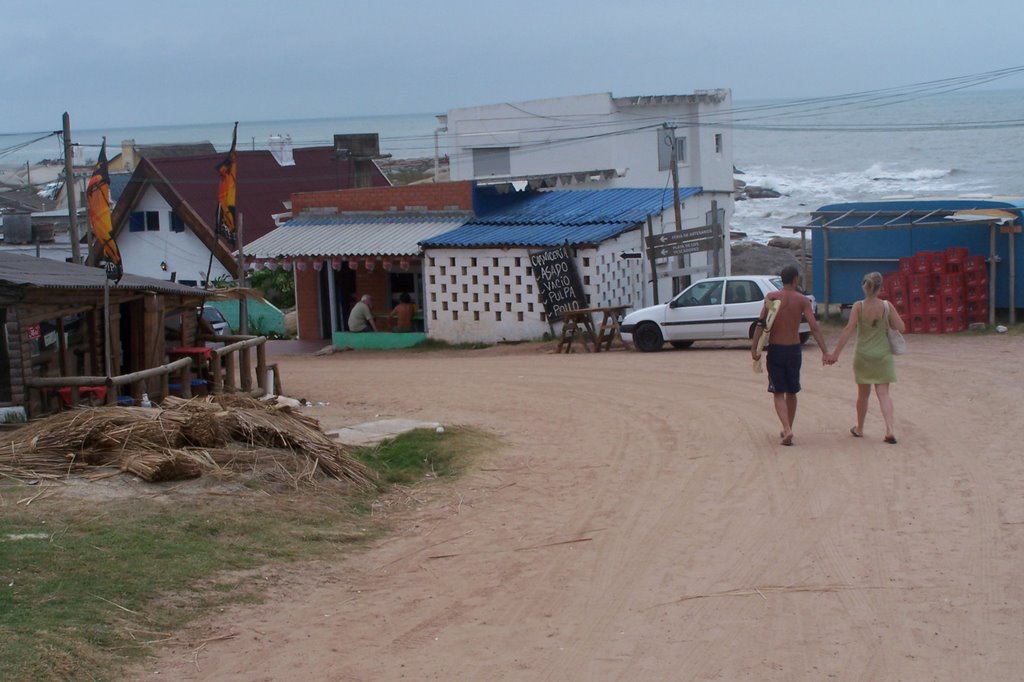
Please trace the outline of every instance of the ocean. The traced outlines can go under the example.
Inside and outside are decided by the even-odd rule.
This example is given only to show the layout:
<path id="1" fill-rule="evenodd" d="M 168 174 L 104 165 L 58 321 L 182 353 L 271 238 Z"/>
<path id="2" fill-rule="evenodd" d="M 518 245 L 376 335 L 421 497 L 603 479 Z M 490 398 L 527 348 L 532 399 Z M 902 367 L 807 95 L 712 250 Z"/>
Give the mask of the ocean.
<path id="1" fill-rule="evenodd" d="M 920 98 L 882 107 L 868 99 L 831 108 L 826 103 L 792 108 L 785 116 L 776 108 L 782 101 L 734 100 L 734 163 L 745 182 L 779 191 L 783 197 L 737 202 L 732 228 L 760 241 L 779 235 L 792 235 L 781 227 L 806 222 L 809 211 L 825 204 L 898 195 L 935 196 L 1024 196 L 1024 120 L 1024 90 L 970 90 Z M 239 147 L 266 148 L 269 135 L 288 134 L 296 147 L 330 144 L 336 132 L 379 132 L 383 151 L 397 158 L 430 157 L 434 155 L 434 131 L 439 125 L 433 113 L 384 116 L 241 122 L 239 126 Z M 230 144 L 231 122 L 172 126 L 73 130 L 73 139 L 86 146 L 85 156 L 94 158 L 103 135 L 109 140 L 108 155 L 117 154 L 122 139 L 133 139 L 140 144 L 209 140 L 225 151 Z M 0 165 L 14 165 L 61 157 L 58 138 L 52 137 L 20 149 L 10 149 L 39 135 L 0 135 Z M 1007 120 L 1003 126 L 971 124 Z"/>

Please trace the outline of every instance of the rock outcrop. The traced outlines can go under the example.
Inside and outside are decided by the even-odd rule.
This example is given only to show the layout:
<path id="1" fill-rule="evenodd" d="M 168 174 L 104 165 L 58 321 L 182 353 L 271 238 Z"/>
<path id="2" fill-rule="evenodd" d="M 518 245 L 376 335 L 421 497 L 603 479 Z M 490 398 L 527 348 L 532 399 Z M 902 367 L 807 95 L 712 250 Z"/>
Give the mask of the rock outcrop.
<path id="1" fill-rule="evenodd" d="M 747 241 L 739 242 L 731 244 L 732 275 L 777 275 L 785 266 L 794 265 L 803 270 L 800 260 L 799 240 L 796 240 L 798 248 L 794 249 L 787 245 L 768 245 Z M 780 237 L 780 241 L 786 242 L 791 241 Z"/>

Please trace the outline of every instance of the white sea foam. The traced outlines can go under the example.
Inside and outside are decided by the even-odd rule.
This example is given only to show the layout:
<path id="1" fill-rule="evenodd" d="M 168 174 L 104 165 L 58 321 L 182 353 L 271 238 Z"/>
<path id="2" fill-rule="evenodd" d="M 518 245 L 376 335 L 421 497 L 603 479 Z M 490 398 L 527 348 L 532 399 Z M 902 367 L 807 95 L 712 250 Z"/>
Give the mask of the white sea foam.
<path id="1" fill-rule="evenodd" d="M 922 168 L 904 171 L 887 168 L 883 163 L 875 163 L 865 171 L 865 175 L 874 181 L 920 181 L 933 180 L 953 175 L 957 169 L 938 169 Z"/>

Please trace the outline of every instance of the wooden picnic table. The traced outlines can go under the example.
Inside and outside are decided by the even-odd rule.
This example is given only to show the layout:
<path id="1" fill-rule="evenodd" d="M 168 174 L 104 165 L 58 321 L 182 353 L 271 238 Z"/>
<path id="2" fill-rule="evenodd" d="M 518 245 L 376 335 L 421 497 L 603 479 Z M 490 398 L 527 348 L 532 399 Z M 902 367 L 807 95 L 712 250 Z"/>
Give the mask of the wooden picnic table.
<path id="1" fill-rule="evenodd" d="M 629 306 L 602 307 L 583 308 L 564 312 L 562 332 L 557 352 L 571 353 L 573 342 L 578 339 L 587 352 L 609 351 L 619 332 L 619 319 Z M 594 319 L 595 314 L 601 315 L 601 323 L 595 326 Z"/>

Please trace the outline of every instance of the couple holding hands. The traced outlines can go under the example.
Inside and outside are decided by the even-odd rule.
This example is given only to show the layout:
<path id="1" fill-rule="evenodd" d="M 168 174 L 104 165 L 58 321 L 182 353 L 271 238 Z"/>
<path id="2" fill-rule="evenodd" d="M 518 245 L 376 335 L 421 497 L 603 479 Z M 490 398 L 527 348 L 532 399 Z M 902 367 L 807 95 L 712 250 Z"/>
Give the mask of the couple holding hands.
<path id="1" fill-rule="evenodd" d="M 783 284 L 782 290 L 768 294 L 753 339 L 751 352 L 755 361 L 760 360 L 761 336 L 770 332 L 766 363 L 769 380 L 768 391 L 773 394 L 774 405 L 782 427 L 781 445 L 793 445 L 793 424 L 796 415 L 802 353 L 799 337 L 799 324 L 805 318 L 822 353 L 822 362 L 826 365 L 834 364 L 851 336 L 858 335 L 853 367 L 858 393 L 856 404 L 857 424 L 849 430 L 853 437 L 862 437 L 872 386 L 875 390 L 885 425 L 884 443 L 896 444 L 893 426 L 893 405 L 889 392 L 889 384 L 896 381 L 893 356 L 888 335 L 889 328 L 904 332 L 905 324 L 893 307 L 878 297 L 882 284 L 882 275 L 876 272 L 868 273 L 861 282 L 865 298 L 854 304 L 849 321 L 839 338 L 833 352 L 829 352 L 808 298 L 799 292 L 800 277 L 796 266 L 787 266 L 780 274 Z"/>

